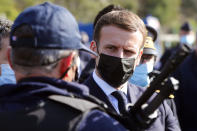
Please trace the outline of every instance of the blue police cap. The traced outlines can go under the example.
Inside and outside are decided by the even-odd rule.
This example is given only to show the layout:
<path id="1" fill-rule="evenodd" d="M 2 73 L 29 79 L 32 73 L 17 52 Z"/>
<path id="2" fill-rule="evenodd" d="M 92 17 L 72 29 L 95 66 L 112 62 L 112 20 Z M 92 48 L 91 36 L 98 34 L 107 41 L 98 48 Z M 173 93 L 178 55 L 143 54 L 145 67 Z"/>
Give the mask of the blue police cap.
<path id="1" fill-rule="evenodd" d="M 184 31 L 188 31 L 187 32 L 191 31 L 191 27 L 189 23 L 187 22 L 183 23 L 183 24 L 180 29 Z"/>
<path id="2" fill-rule="evenodd" d="M 13 48 L 18 47 L 16 48 L 23 47 L 29 48 L 50 49 L 59 49 L 78 50 L 82 50 L 95 54 L 94 52 L 89 49 L 84 45 L 81 42 L 81 37 L 79 32 L 78 25 L 75 19 L 69 11 L 63 7 L 47 2 L 45 2 L 45 3 L 27 8 L 16 18 L 12 27 L 10 39 L 10 43 Z M 34 38 L 17 38 L 17 37 L 13 35 L 15 30 L 19 27 L 24 24 L 29 26 L 31 27 L 34 34 Z"/>

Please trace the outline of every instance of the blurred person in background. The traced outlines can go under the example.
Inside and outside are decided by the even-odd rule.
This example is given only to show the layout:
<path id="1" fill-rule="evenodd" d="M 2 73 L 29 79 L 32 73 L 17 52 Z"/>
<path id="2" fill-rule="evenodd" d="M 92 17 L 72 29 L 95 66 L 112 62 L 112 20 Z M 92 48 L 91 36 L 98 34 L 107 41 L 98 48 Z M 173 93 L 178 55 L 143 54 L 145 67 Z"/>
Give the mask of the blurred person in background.
<path id="1" fill-rule="evenodd" d="M 191 47 L 192 47 L 193 44 L 195 40 L 195 36 L 193 32 L 190 24 L 188 23 L 190 22 L 185 22 L 185 24 L 184 22 L 180 28 L 180 30 L 179 34 L 180 40 L 175 47 L 171 48 L 172 49 L 167 49 L 164 53 L 160 60 L 160 64 L 158 68 L 160 70 L 161 70 L 169 58 L 177 49 L 181 44 L 186 44 Z"/>
<path id="2" fill-rule="evenodd" d="M 10 33 L 12 22 L 9 20 L 5 18 L 1 17 L 0 18 L 0 85 L 12 83 L 16 83 L 15 76 L 15 75 L 8 62 L 7 55 L 7 51 L 10 46 L 9 45 L 9 39 Z"/>
<path id="3" fill-rule="evenodd" d="M 197 40 L 195 43 L 193 52 L 190 54 L 178 68 L 175 72 L 173 76 L 177 79 L 179 80 L 179 89 L 175 94 L 175 101 L 177 108 L 178 117 L 180 122 L 180 125 L 183 131 L 196 131 L 197 129 L 197 123 L 196 125 L 197 119 L 197 107 L 196 103 L 197 97 L 197 82 L 196 84 L 197 78 Z"/>
<path id="4" fill-rule="evenodd" d="M 148 74 L 149 73 L 153 71 L 154 65 L 156 61 L 157 53 L 157 51 L 154 45 L 154 43 L 157 38 L 157 33 L 154 28 L 151 27 L 146 25 L 146 26 L 148 33 L 148 37 L 147 35 L 144 47 L 143 52 L 140 62 L 141 63 L 137 66 L 136 66 L 135 70 L 132 76 L 129 81 L 131 83 L 141 87 L 147 87 L 149 85 L 150 81 Z"/>
<path id="5" fill-rule="evenodd" d="M 140 87 L 149 87 L 150 81 L 151 78 L 149 77 L 150 73 L 154 70 L 154 66 L 156 62 L 156 58 L 158 53 L 157 49 L 155 47 L 155 43 L 154 43 L 157 38 L 157 33 L 155 29 L 147 25 L 146 26 L 148 33 L 148 37 L 147 35 L 144 47 L 143 52 L 140 62 L 141 63 L 137 66 L 136 66 L 135 70 L 132 76 L 129 81 L 130 82 L 135 85 L 139 86 Z M 172 111 L 174 116 L 178 119 L 177 114 L 176 107 L 173 97 L 174 99 L 174 95 L 170 95 L 169 99 L 166 100 Z"/>
<path id="6" fill-rule="evenodd" d="M 156 31 L 157 35 L 156 39 L 154 40 L 154 44 L 157 51 L 157 52 L 156 64 L 155 62 L 156 66 L 159 61 L 163 53 L 163 48 L 161 44 L 160 38 L 159 35 L 160 37 L 161 25 L 159 20 L 160 19 L 156 17 L 151 15 L 152 14 L 150 14 L 146 16 L 143 20 L 146 25 L 150 27 L 151 27 Z"/>
<path id="7" fill-rule="evenodd" d="M 82 72 L 85 68 L 87 64 L 88 64 L 92 57 L 91 56 L 89 53 L 83 51 L 79 51 L 79 55 L 77 59 L 77 65 L 78 63 L 77 68 L 77 69 L 75 81 L 79 81 L 78 80 L 80 77 Z M 83 31 L 81 32 L 80 33 L 82 40 L 82 44 L 83 44 L 87 47 L 89 48 L 89 38 L 87 33 Z"/>

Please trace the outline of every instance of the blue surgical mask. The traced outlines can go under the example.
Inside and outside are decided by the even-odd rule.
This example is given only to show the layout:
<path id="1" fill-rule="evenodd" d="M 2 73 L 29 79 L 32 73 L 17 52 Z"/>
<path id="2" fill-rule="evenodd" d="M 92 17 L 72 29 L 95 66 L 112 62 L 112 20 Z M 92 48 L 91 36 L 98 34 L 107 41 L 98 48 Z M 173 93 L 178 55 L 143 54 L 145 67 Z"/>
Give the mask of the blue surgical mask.
<path id="1" fill-rule="evenodd" d="M 183 35 L 182 37 L 181 35 L 180 42 L 182 44 L 186 44 L 190 45 L 190 46 L 194 43 L 195 39 L 193 35 Z"/>
<path id="2" fill-rule="evenodd" d="M 9 65 L 10 64 L 2 64 L 0 65 L 1 67 L 1 72 L 0 81 L 0 85 L 7 84 L 11 84 L 16 83 L 15 75 L 13 71 Z"/>
<path id="3" fill-rule="evenodd" d="M 148 74 L 148 73 L 152 72 L 153 68 L 153 63 L 148 62 L 144 64 L 141 64 L 135 68 L 134 72 L 132 76 L 129 81 L 130 82 L 135 85 L 142 87 L 147 87 L 149 85 L 150 81 Z"/>

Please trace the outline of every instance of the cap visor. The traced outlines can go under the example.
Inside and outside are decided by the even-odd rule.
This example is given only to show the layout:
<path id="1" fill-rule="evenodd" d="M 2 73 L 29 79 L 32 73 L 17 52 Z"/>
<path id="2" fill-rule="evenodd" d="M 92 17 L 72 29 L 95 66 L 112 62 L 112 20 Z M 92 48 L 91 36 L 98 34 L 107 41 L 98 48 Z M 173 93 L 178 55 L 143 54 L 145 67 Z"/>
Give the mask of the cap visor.
<path id="1" fill-rule="evenodd" d="M 98 56 L 98 54 L 91 50 L 83 44 L 81 42 L 81 48 L 80 46 L 79 50 L 84 51 L 85 51 L 92 54 L 93 55 Z"/>
<path id="2" fill-rule="evenodd" d="M 148 54 L 157 56 L 157 54 L 156 50 L 150 49 L 143 49 L 143 54 Z"/>

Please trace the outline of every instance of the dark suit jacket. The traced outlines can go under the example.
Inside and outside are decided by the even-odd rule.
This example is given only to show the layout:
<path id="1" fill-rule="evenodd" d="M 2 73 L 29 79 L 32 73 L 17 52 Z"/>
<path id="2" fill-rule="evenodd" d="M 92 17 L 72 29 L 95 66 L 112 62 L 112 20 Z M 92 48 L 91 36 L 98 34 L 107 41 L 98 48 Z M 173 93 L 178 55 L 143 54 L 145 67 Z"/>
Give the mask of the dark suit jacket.
<path id="1" fill-rule="evenodd" d="M 178 124 L 178 120 L 174 117 L 172 112 L 170 108 L 166 102 L 164 101 L 159 108 L 159 113 L 160 113 L 158 118 L 157 119 L 147 131 L 180 131 L 179 125 Z M 109 99 L 108 98 L 99 86 L 94 80 L 92 75 L 83 83 L 89 87 L 90 94 L 105 102 L 112 110 L 116 111 L 113 106 Z M 137 101 L 137 100 L 142 94 L 144 90 L 143 88 L 137 87 L 136 86 L 129 83 L 128 82 L 128 87 L 127 92 L 128 90 L 128 96 L 127 96 L 129 101 L 133 104 Z"/>
<path id="2" fill-rule="evenodd" d="M 197 131 L 197 104 L 196 106 L 197 94 L 197 55 L 195 51 L 193 51 L 184 61 L 178 68 L 175 72 L 173 76 L 177 79 L 179 80 L 179 89 L 175 94 L 175 100 L 177 108 L 178 118 L 179 118 L 181 127 L 183 131 Z"/>
<path id="3" fill-rule="evenodd" d="M 95 68 L 95 63 L 96 63 L 94 58 L 92 58 L 87 64 L 83 70 L 82 71 L 78 81 L 80 83 L 82 83 L 91 75 Z"/>

